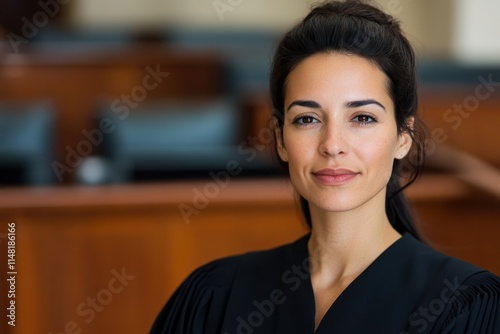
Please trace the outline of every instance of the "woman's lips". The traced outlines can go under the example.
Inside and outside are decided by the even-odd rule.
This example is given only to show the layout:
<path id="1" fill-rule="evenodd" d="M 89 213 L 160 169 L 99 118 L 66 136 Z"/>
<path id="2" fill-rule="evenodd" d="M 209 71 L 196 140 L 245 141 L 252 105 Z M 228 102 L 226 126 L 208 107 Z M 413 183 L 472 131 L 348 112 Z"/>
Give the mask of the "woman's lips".
<path id="1" fill-rule="evenodd" d="M 322 184 L 327 185 L 339 185 L 346 184 L 358 175 L 359 173 L 353 171 L 345 168 L 337 168 L 335 169 L 323 169 L 312 173 Z"/>

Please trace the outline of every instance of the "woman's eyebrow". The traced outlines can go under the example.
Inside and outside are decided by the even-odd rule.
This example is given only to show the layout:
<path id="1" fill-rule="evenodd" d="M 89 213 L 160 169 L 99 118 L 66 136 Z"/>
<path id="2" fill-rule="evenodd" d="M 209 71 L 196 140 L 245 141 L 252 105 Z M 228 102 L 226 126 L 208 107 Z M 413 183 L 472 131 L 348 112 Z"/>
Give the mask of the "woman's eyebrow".
<path id="1" fill-rule="evenodd" d="M 294 106 L 299 106 L 316 109 L 321 109 L 321 105 L 318 103 L 314 101 L 310 100 L 295 100 L 288 106 L 287 111 L 289 110 Z"/>
<path id="2" fill-rule="evenodd" d="M 365 99 L 363 100 L 359 100 L 347 102 L 345 105 L 348 108 L 353 108 L 360 107 L 368 105 L 373 104 L 380 106 L 384 111 L 386 110 L 382 103 L 379 102 L 373 99 Z"/>
<path id="3" fill-rule="evenodd" d="M 359 100 L 347 102 L 345 105 L 348 108 L 355 108 L 364 106 L 372 104 L 378 105 L 380 107 L 385 111 L 386 109 L 383 104 L 373 99 L 362 99 L 364 100 Z M 300 106 L 315 109 L 321 109 L 321 105 L 318 103 L 314 101 L 310 100 L 295 100 L 288 106 L 287 111 L 291 109 L 294 106 Z"/>

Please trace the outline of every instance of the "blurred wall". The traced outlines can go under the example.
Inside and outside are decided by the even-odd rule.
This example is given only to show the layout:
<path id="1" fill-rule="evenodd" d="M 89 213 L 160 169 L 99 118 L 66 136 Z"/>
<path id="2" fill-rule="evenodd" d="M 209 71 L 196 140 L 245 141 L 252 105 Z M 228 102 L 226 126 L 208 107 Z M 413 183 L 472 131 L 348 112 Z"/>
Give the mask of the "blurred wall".
<path id="1" fill-rule="evenodd" d="M 291 24 L 303 15 L 310 6 L 311 1 L 297 0 L 169 0 L 146 0 L 142 1 L 132 0 L 74 0 L 71 17 L 74 23 L 84 27 L 100 25 L 147 27 L 160 24 L 164 25 L 169 24 L 183 26 L 216 28 L 221 27 L 246 27 L 266 29 L 281 29 Z"/>
<path id="2" fill-rule="evenodd" d="M 141 28 L 148 28 L 169 25 L 188 27 L 219 28 L 248 28 L 264 30 L 282 31 L 292 25 L 305 15 L 312 4 L 318 2 L 313 0 L 170 0 L 75 0 L 71 3 L 70 16 L 71 23 L 79 27 L 114 26 Z M 461 39 L 454 37 L 456 0 L 375 0 L 380 8 L 398 18 L 420 57 L 433 58 L 449 58 L 456 49 L 451 42 Z M 469 4 L 464 6 L 465 0 L 457 3 L 460 7 L 460 15 Z M 495 0 L 482 0 L 493 2 Z"/>
<path id="3" fill-rule="evenodd" d="M 498 17 L 500 10 L 500 1 L 496 0 L 479 0 L 475 1 L 465 0 L 456 0 L 457 3 L 454 27 L 455 32 L 453 40 L 453 52 L 460 61 L 472 63 L 479 63 L 500 64 L 500 40 L 499 36 L 500 28 L 500 21 Z"/>
<path id="4" fill-rule="evenodd" d="M 449 58 L 451 55 L 451 45 L 452 37 L 454 33 L 453 28 L 455 0 L 376 0 L 382 9 L 400 20 L 403 29 L 410 41 L 414 47 L 418 57 L 425 58 Z"/>

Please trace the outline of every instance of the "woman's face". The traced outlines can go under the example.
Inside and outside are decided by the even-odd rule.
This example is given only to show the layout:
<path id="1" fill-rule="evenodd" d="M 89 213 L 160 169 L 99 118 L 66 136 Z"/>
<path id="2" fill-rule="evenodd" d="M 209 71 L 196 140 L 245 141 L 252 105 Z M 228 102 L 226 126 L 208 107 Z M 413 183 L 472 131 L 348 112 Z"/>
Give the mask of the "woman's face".
<path id="1" fill-rule="evenodd" d="M 278 151 L 282 159 L 288 162 L 291 180 L 295 188 L 311 205 L 323 210 L 339 212 L 353 210 L 366 204 L 380 202 L 376 205 L 384 205 L 386 186 L 391 175 L 393 160 L 401 158 L 410 150 L 411 140 L 406 132 L 398 135 L 394 112 L 394 105 L 388 90 L 388 79 L 383 71 L 362 57 L 332 53 L 321 53 L 306 58 L 288 75 L 285 91 L 285 113 L 282 139 L 278 138 Z"/>

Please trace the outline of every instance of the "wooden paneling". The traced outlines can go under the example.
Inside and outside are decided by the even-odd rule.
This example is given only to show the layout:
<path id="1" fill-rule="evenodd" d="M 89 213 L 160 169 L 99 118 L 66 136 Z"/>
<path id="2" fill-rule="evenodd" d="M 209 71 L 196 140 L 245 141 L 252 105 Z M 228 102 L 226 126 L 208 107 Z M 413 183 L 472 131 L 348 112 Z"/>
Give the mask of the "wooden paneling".
<path id="1" fill-rule="evenodd" d="M 298 214 L 290 185 L 285 180 L 232 180 L 225 188 L 209 187 L 207 182 L 194 182 L 96 187 L 22 188 L 0 189 L 0 233 L 5 233 L 7 221 L 17 222 L 17 327 L 8 329 L 8 333 L 60 333 L 73 320 L 83 333 L 146 333 L 160 309 L 172 292 L 192 270 L 204 263 L 223 256 L 272 247 L 293 241 L 308 231 Z M 497 237 L 500 233 L 500 208 L 495 200 L 452 178 L 428 175 L 409 189 L 408 194 L 423 222 L 423 229 L 431 244 L 448 254 L 457 256 L 500 274 Z M 99 298 L 106 303 L 92 320 L 87 298 Z M 123 288 L 112 278 L 123 271 L 133 277 Z M 199 211 L 186 220 L 178 207 L 183 203 Z M 111 289 L 122 291 L 109 294 L 111 281 Z M 5 320 L 2 325 L 7 333 Z"/>
<path id="2" fill-rule="evenodd" d="M 230 187 L 219 196 L 210 198 L 210 204 L 187 222 L 177 208 L 180 203 L 192 205 L 195 188 L 204 192 L 205 183 L 191 183 L 154 186 L 128 186 L 96 188 L 13 189 L 0 191 L 0 223 L 15 219 L 17 226 L 17 326 L 8 333 L 60 333 L 70 321 L 87 333 L 146 333 L 170 294 L 190 272 L 198 266 L 216 258 L 252 250 L 269 248 L 298 238 L 305 230 L 290 205 L 292 201 L 289 189 L 282 181 L 269 184 L 276 192 L 263 194 L 261 182 Z M 112 298 L 91 321 L 87 298 L 107 297 L 105 291 L 114 276 L 113 271 L 122 272 L 135 277 L 120 293 L 112 294 Z"/>
<path id="3" fill-rule="evenodd" d="M 494 272 L 500 275 L 500 247 L 498 243 L 498 237 L 500 233 L 500 206 L 498 200 L 484 198 L 476 200 L 466 197 L 461 199 L 437 201 L 421 201 L 414 203 L 415 209 L 419 217 L 421 229 L 427 240 L 428 244 L 444 253 L 449 254 Z"/>
<path id="4" fill-rule="evenodd" d="M 490 91 L 485 86 L 452 87 L 428 87 L 422 90 L 421 99 L 421 114 L 431 133 L 431 137 L 435 143 L 449 145 L 469 153 L 500 168 L 500 153 L 497 146 L 500 141 L 500 132 L 498 128 L 500 121 L 500 89 L 493 87 L 489 87 Z M 480 96 L 484 95 L 484 99 L 477 97 L 478 91 Z M 439 134 L 433 137 L 432 133 Z M 444 139 L 442 143 L 440 138 Z M 432 150 L 428 153 L 432 154 Z"/>

